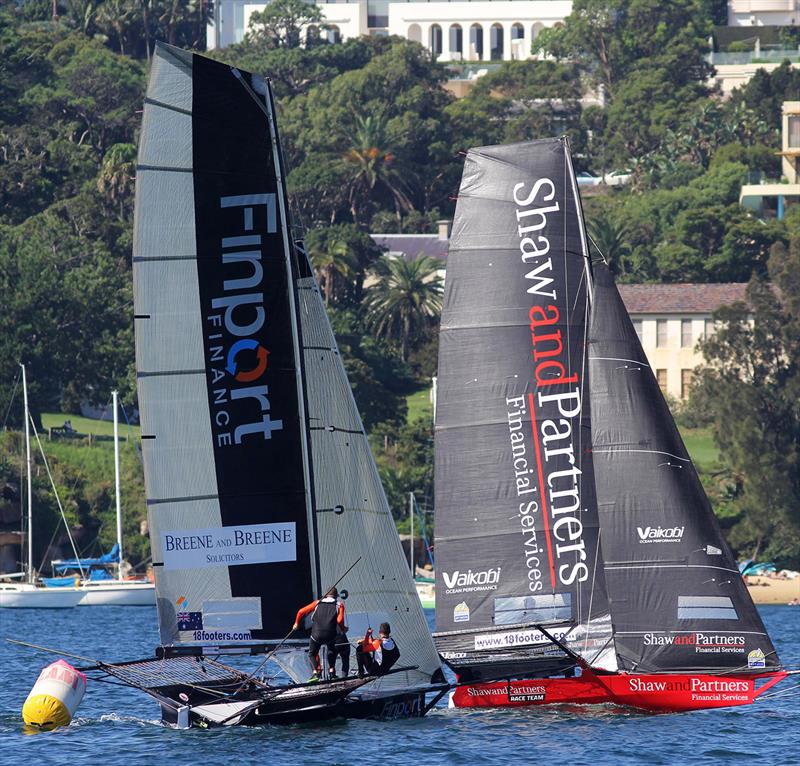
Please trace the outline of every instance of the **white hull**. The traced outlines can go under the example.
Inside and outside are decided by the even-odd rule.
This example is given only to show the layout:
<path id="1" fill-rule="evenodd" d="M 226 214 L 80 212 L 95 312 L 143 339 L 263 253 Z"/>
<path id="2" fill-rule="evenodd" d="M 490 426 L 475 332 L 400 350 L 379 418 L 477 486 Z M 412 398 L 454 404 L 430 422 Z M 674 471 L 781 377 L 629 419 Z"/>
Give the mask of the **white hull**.
<path id="1" fill-rule="evenodd" d="M 47 588 L 25 583 L 0 583 L 0 607 L 15 608 L 71 608 L 77 606 L 83 597 L 85 592 L 78 588 Z"/>
<path id="2" fill-rule="evenodd" d="M 79 589 L 84 595 L 77 606 L 105 606 L 109 605 L 124 606 L 154 606 L 156 602 L 154 584 L 147 582 L 113 581 L 88 584 Z"/>

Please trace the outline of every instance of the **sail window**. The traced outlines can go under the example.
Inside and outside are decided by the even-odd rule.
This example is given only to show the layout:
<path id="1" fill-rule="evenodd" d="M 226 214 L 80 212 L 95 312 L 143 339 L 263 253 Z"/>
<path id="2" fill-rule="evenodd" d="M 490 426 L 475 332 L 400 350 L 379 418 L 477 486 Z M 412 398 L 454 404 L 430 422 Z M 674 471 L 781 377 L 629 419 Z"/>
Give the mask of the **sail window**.
<path id="1" fill-rule="evenodd" d="M 667 319 L 658 319 L 656 323 L 656 331 L 657 329 L 656 338 L 656 347 L 663 348 L 667 346 Z"/>
<path id="2" fill-rule="evenodd" d="M 691 319 L 683 319 L 681 322 L 681 347 L 686 348 L 692 346 L 692 323 Z"/>
<path id="3" fill-rule="evenodd" d="M 567 593 L 517 597 L 505 597 L 495 598 L 494 615 L 494 625 L 509 625 L 527 623 L 546 623 L 572 620 L 572 593 Z"/>
<path id="4" fill-rule="evenodd" d="M 678 619 L 725 619 L 738 620 L 739 618 L 732 601 L 729 597 L 703 596 L 679 596 L 678 603 Z"/>

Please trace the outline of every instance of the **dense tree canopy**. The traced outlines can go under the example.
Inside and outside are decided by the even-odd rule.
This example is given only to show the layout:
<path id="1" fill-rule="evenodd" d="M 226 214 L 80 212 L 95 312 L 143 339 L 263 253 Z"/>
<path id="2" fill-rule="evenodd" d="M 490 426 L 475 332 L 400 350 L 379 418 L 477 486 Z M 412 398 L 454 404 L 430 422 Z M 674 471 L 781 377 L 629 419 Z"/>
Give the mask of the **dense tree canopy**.
<path id="1" fill-rule="evenodd" d="M 255 17 L 245 42 L 211 53 L 217 59 L 270 77 L 276 94 L 293 217 L 308 230 L 307 249 L 328 304 L 357 401 L 374 442 L 391 497 L 397 503 L 416 486 L 430 492 L 430 423 L 406 424 L 406 395 L 426 384 L 436 369 L 436 326 L 442 293 L 433 264 L 385 260 L 370 239 L 368 232 L 432 232 L 437 218 L 451 218 L 466 148 L 567 134 L 578 170 L 631 172 L 631 185 L 596 188 L 584 197 L 590 235 L 621 281 L 745 281 L 756 275 L 751 300 L 763 316 L 755 326 L 794 327 L 787 280 L 798 246 L 793 222 L 762 219 L 739 207 L 739 192 L 743 181 L 779 177 L 780 112 L 783 99 L 797 99 L 800 74 L 787 64 L 758 74 L 725 100 L 710 87 L 706 36 L 726 6 L 718 0 L 577 0 L 563 26 L 542 32 L 535 44 L 548 58 L 503 63 L 478 80 L 466 97 L 456 99 L 445 86 L 452 73 L 419 44 L 393 37 L 366 37 L 337 44 L 303 43 L 305 24 L 324 27 L 316 7 L 296 0 L 278 0 Z M 136 146 L 148 61 L 156 39 L 191 48 L 203 48 L 209 3 L 161 0 L 0 0 L 0 408 L 6 409 L 20 360 L 30 365 L 32 408 L 74 407 L 82 401 L 105 402 L 113 385 L 134 399 L 130 258 Z M 794 373 L 779 367 L 734 386 L 733 350 L 765 344 L 751 353 L 796 354 L 787 339 L 730 320 L 730 333 L 708 350 L 724 390 L 754 403 L 774 397 L 783 420 L 791 422 L 788 402 L 793 389 L 768 388 L 777 380 L 789 381 Z M 744 460 L 745 437 L 719 426 L 719 438 L 733 469 L 745 477 L 735 507 L 735 540 L 753 546 L 771 536 L 755 510 L 762 484 L 789 465 L 759 466 Z M 792 488 L 782 490 L 782 507 L 789 508 Z M 779 294 L 765 289 L 769 279 L 780 285 Z M 8 422 L 22 421 L 16 404 Z M 778 445 L 790 456 L 790 436 Z M 794 524 L 788 509 L 779 523 Z"/>

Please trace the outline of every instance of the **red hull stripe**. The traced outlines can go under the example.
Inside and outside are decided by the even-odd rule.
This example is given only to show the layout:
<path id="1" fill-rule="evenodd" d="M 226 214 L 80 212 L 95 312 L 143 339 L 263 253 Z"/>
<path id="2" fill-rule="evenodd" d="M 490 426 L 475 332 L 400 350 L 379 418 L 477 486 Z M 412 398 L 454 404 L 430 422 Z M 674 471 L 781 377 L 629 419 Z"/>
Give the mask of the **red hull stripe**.
<path id="1" fill-rule="evenodd" d="M 458 686 L 453 695 L 453 704 L 457 707 L 516 707 L 555 704 L 613 704 L 661 712 L 674 712 L 751 704 L 760 694 L 788 675 L 782 671 L 755 676 L 689 674 L 671 675 L 617 674 L 599 676 L 585 669 L 579 678 L 536 679 Z M 758 680 L 767 680 L 759 686 L 755 685 Z"/>

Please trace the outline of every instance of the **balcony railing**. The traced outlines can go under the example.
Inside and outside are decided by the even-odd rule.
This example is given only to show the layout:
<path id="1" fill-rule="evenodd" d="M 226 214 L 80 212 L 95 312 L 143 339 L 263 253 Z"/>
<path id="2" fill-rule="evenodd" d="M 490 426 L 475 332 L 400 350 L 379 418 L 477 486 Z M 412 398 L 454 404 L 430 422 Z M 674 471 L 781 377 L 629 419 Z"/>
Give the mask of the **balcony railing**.
<path id="1" fill-rule="evenodd" d="M 794 62 L 800 62 L 800 49 L 787 49 L 767 50 L 763 49 L 759 51 L 729 52 L 712 52 L 706 57 L 711 65 L 737 65 L 771 63 L 781 64 L 785 59 Z"/>

